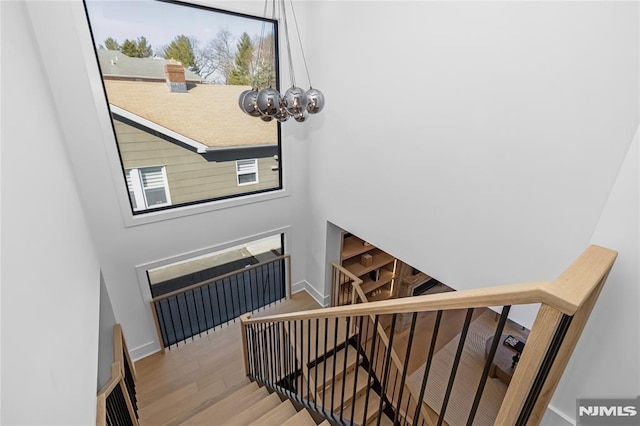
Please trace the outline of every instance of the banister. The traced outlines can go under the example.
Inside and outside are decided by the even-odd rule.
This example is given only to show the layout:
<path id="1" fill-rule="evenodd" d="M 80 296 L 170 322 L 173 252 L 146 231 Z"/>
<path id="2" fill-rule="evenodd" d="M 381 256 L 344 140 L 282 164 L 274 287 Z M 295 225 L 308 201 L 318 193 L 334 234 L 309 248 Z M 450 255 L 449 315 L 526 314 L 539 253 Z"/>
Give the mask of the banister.
<path id="1" fill-rule="evenodd" d="M 351 305 L 319 309 L 247 319 L 246 324 L 303 319 L 311 317 L 328 318 L 376 314 L 409 313 L 417 311 L 446 310 L 505 305 L 543 303 L 567 315 L 573 315 L 594 290 L 600 281 L 608 272 L 616 258 L 618 252 L 591 244 L 557 280 L 506 285 L 483 288 L 388 300 L 356 305 Z"/>
<path id="2" fill-rule="evenodd" d="M 363 282 L 362 280 L 350 271 L 341 265 L 334 262 L 332 262 L 331 265 L 340 271 L 345 275 L 346 275 L 354 282 L 360 284 Z"/>
<path id="3" fill-rule="evenodd" d="M 288 259 L 290 262 L 290 254 L 285 254 L 266 261 L 260 262 L 246 267 L 242 269 L 229 272 L 183 288 L 152 298 L 149 302 L 154 303 L 195 289 L 216 282 L 236 275 L 240 272 L 247 272 L 261 267 L 267 264 L 273 263 L 279 260 L 283 260 Z M 288 274 L 289 280 L 289 288 L 291 285 L 290 278 L 290 274 Z M 289 292 L 290 294 L 290 287 Z"/>

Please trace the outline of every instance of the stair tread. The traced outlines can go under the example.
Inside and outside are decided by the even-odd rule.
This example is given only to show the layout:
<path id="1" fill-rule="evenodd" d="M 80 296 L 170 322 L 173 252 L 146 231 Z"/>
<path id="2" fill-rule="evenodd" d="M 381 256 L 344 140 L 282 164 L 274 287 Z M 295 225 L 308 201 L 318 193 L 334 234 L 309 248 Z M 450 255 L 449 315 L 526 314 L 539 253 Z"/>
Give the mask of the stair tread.
<path id="1" fill-rule="evenodd" d="M 234 408 L 236 412 L 243 406 L 242 412 L 232 416 L 227 420 L 225 420 L 225 424 L 232 425 L 246 425 L 261 417 L 275 408 L 279 406 L 282 402 L 276 393 L 274 393 L 267 396 L 251 405 L 238 405 Z M 220 416 L 216 416 L 216 420 L 219 420 L 225 417 Z"/>
<path id="2" fill-rule="evenodd" d="M 140 418 L 145 418 L 149 417 L 158 411 L 163 409 L 167 405 L 172 403 L 173 401 L 180 400 L 186 397 L 196 394 L 198 390 L 196 383 L 191 383 L 191 384 L 181 387 L 174 391 L 157 400 L 152 403 L 139 407 L 138 414 Z"/>
<path id="3" fill-rule="evenodd" d="M 346 327 L 346 320 L 343 318 L 338 318 L 337 325 L 337 340 L 334 338 L 336 329 L 336 320 L 328 320 L 326 329 L 324 321 L 319 319 L 317 328 L 315 321 L 304 321 L 296 323 L 295 332 L 293 326 L 291 328 L 287 327 L 284 332 L 291 334 L 290 341 L 292 346 L 294 346 L 299 359 L 312 361 L 317 358 L 315 345 L 316 339 L 318 342 L 318 354 L 325 353 L 325 348 L 324 343 L 326 330 L 327 342 L 326 351 L 330 351 L 336 347 L 341 345 L 347 340 Z M 303 332 L 305 337 L 304 341 L 300 340 Z M 307 339 L 315 344 L 307 345 Z"/>
<path id="4" fill-rule="evenodd" d="M 331 384 L 333 380 L 339 380 L 343 375 L 345 351 L 345 347 L 334 354 L 334 356 L 329 357 L 322 362 L 318 363 L 314 368 L 310 369 L 309 376 L 316 384 L 319 390 L 326 385 Z M 355 348 L 350 347 L 346 350 L 347 356 L 347 372 L 348 372 L 354 369 L 356 363 L 357 351 Z M 336 373 L 334 377 L 333 370 L 334 362 L 336 366 Z M 317 371 L 317 381 L 316 378 L 316 369 Z M 322 379 L 324 374 L 324 382 Z"/>
<path id="5" fill-rule="evenodd" d="M 282 422 L 282 426 L 316 426 L 316 423 L 306 409 L 303 409 L 296 414 L 288 420 L 283 423 Z"/>
<path id="6" fill-rule="evenodd" d="M 372 390 L 369 393 L 367 408 L 367 416 L 365 424 L 369 424 L 378 417 L 379 410 L 380 398 L 378 394 Z M 366 393 L 358 398 L 353 405 L 355 406 L 354 411 L 354 423 L 361 424 L 364 414 L 365 404 L 366 398 Z M 351 415 L 351 411 L 347 409 L 347 414 L 345 417 L 349 418 Z M 387 416 L 382 415 L 383 418 Z"/>
<path id="7" fill-rule="evenodd" d="M 368 373 L 364 368 L 358 367 L 357 369 L 347 374 L 343 381 L 337 382 L 333 385 L 325 390 L 326 396 L 320 392 L 318 396 L 318 402 L 322 401 L 324 396 L 325 404 L 325 409 L 330 410 L 331 408 L 331 400 L 333 396 L 333 402 L 334 412 L 339 412 L 341 408 L 345 409 L 351 404 L 354 394 L 353 390 L 357 372 L 357 381 L 355 394 L 356 398 L 365 391 L 369 380 Z M 342 405 L 340 405 L 342 397 L 342 388 L 344 382 L 344 400 Z"/>
<path id="8" fill-rule="evenodd" d="M 243 393 L 250 393 L 259 387 L 256 382 L 252 384 L 246 379 L 247 383 L 237 384 L 233 387 L 225 390 L 223 382 L 216 382 L 198 391 L 196 394 L 174 402 L 166 406 L 164 412 L 171 414 L 167 415 L 159 412 L 143 419 L 152 424 L 161 424 L 169 426 L 177 426 L 198 413 L 211 406 L 226 399 L 228 396 L 240 391 L 237 395 L 239 398 Z"/>
<path id="9" fill-rule="evenodd" d="M 270 393 L 264 388 L 259 388 L 248 394 L 240 394 L 239 396 L 235 396 L 238 391 L 219 402 L 203 410 L 186 420 L 183 424 L 206 424 L 212 418 L 225 418 L 230 417 L 234 410 L 237 410 L 238 406 L 248 406 L 254 404 L 262 399 Z M 258 385 L 254 382 L 255 386 Z"/>
<path id="10" fill-rule="evenodd" d="M 250 423 L 250 425 L 258 426 L 263 425 L 270 425 L 279 426 L 296 415 L 296 410 L 292 403 L 288 400 L 282 402 L 277 406 L 257 419 Z"/>

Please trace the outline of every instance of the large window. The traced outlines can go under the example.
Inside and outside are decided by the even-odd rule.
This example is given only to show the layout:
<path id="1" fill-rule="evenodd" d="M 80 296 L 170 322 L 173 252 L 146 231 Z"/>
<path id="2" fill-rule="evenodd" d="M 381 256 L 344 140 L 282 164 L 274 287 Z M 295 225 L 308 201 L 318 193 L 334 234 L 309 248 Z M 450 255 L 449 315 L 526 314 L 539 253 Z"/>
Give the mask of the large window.
<path id="1" fill-rule="evenodd" d="M 238 96 L 253 85 L 277 87 L 278 75 L 276 21 L 186 3 L 153 0 L 124 2 L 84 0 L 123 172 L 122 189 L 128 189 L 132 212 L 136 214 L 274 190 L 282 189 L 279 124 L 275 121 L 267 122 L 246 115 L 238 107 Z"/>

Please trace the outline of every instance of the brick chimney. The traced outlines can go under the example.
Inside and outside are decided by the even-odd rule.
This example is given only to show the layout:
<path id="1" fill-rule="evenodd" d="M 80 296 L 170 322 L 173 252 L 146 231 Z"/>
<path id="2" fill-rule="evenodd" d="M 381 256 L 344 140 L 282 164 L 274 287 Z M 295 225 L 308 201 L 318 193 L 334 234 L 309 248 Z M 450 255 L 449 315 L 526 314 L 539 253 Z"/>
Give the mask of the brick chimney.
<path id="1" fill-rule="evenodd" d="M 180 93 L 187 93 L 187 89 L 185 77 L 185 68 L 179 63 L 171 62 L 164 65 L 164 71 L 167 85 L 171 92 Z"/>

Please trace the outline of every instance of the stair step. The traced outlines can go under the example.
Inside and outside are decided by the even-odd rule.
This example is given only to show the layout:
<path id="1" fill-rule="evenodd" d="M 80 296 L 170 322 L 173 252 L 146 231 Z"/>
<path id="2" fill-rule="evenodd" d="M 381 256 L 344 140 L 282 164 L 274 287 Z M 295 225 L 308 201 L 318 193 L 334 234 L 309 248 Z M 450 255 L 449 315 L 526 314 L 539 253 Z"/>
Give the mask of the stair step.
<path id="1" fill-rule="evenodd" d="M 240 413 L 230 417 L 228 420 L 224 420 L 224 423 L 228 425 L 246 425 L 261 417 L 272 410 L 279 406 L 282 402 L 277 394 L 273 393 L 251 405 L 238 405 L 234 408 L 236 412 L 242 410 Z M 219 421 L 225 418 L 221 416 L 215 416 L 215 422 Z"/>
<path id="2" fill-rule="evenodd" d="M 333 402 L 334 412 L 338 413 L 341 409 L 345 409 L 352 403 L 354 386 L 356 376 L 356 371 L 358 372 L 355 396 L 357 398 L 366 391 L 368 380 L 368 373 L 363 367 L 359 367 L 346 375 L 343 381 L 337 382 L 333 385 L 325 389 L 326 396 L 324 396 L 325 402 L 324 406 L 326 410 L 330 410 L 332 405 L 331 402 L 333 396 Z M 323 397 L 322 392 L 319 392 L 318 398 L 318 402 L 323 401 Z M 341 405 L 342 391 L 343 382 L 344 384 L 344 400 Z"/>
<path id="3" fill-rule="evenodd" d="M 367 416 L 365 424 L 370 424 L 378 418 L 380 399 L 379 395 L 371 389 L 370 391 L 367 406 Z M 357 424 L 362 424 L 364 413 L 366 397 L 366 392 L 356 400 L 354 404 L 355 408 L 354 411 L 354 417 L 353 422 Z M 350 409 L 345 413 L 344 417 L 348 418 L 352 415 Z M 383 413 L 382 418 L 386 417 Z"/>
<path id="4" fill-rule="evenodd" d="M 208 424 L 213 419 L 227 418 L 236 413 L 239 407 L 246 407 L 254 404 L 261 400 L 265 397 L 269 395 L 268 391 L 264 388 L 255 389 L 250 393 L 237 396 L 235 395 L 245 389 L 237 391 L 215 404 L 203 410 L 185 421 L 184 424 Z M 257 388 L 257 383 L 253 382 L 250 386 L 255 385 Z"/>
<path id="5" fill-rule="evenodd" d="M 138 414 L 141 419 L 145 419 L 162 410 L 168 405 L 177 400 L 179 400 L 196 394 L 198 389 L 195 383 L 190 384 L 180 388 L 149 404 L 139 407 Z"/>
<path id="6" fill-rule="evenodd" d="M 311 380 L 316 382 L 316 385 L 320 391 L 325 383 L 328 387 L 334 380 L 339 381 L 343 376 L 345 349 L 343 348 L 334 355 L 329 357 L 317 365 L 309 371 L 309 376 Z M 352 347 L 348 347 L 347 354 L 347 373 L 354 370 L 356 362 L 357 350 Z M 333 368 L 335 362 L 336 370 L 335 377 L 333 374 Z M 316 369 L 317 371 L 317 381 L 316 378 Z M 324 383 L 322 378 L 324 374 Z"/>
<path id="7" fill-rule="evenodd" d="M 228 389 L 224 390 L 224 382 L 216 382 L 198 391 L 194 396 L 190 396 L 167 405 L 164 410 L 164 413 L 159 413 L 144 419 L 146 422 L 154 425 L 161 424 L 168 426 L 176 426 L 181 424 L 198 413 L 223 400 L 237 391 L 241 391 L 249 393 L 260 387 L 255 383 L 251 384 L 249 380 L 245 378 L 245 382 L 237 384 Z M 238 397 L 242 396 L 242 392 L 239 392 Z"/>
<path id="8" fill-rule="evenodd" d="M 316 423 L 306 409 L 303 409 L 288 420 L 283 423 L 282 422 L 282 426 L 316 426 Z"/>
<path id="9" fill-rule="evenodd" d="M 271 425 L 278 426 L 282 425 L 286 421 L 294 417 L 297 413 L 292 403 L 288 400 L 283 402 L 282 402 L 276 407 L 271 410 L 251 423 L 249 425 L 258 426 Z"/>
<path id="10" fill-rule="evenodd" d="M 311 321 L 296 322 L 295 333 L 293 326 L 285 328 L 285 333 L 291 334 L 290 339 L 291 345 L 295 347 L 297 357 L 305 362 L 306 364 L 307 360 L 312 361 L 316 359 L 318 354 L 321 355 L 325 352 L 324 340 L 325 342 L 325 331 L 326 329 L 327 342 L 326 351 L 330 351 L 345 342 L 347 338 L 346 329 L 346 320 L 340 317 L 337 322 L 337 341 L 335 340 L 336 330 L 336 323 L 335 319 L 329 319 L 326 328 L 324 320 L 319 320 L 317 328 L 315 320 Z M 315 345 L 316 339 L 318 342 L 317 355 Z M 300 338 L 304 334 L 304 341 Z M 310 346 L 307 342 L 311 342 Z"/>
<path id="11" fill-rule="evenodd" d="M 331 426 L 331 425 L 328 420 L 326 420 L 324 421 L 317 426 Z"/>

